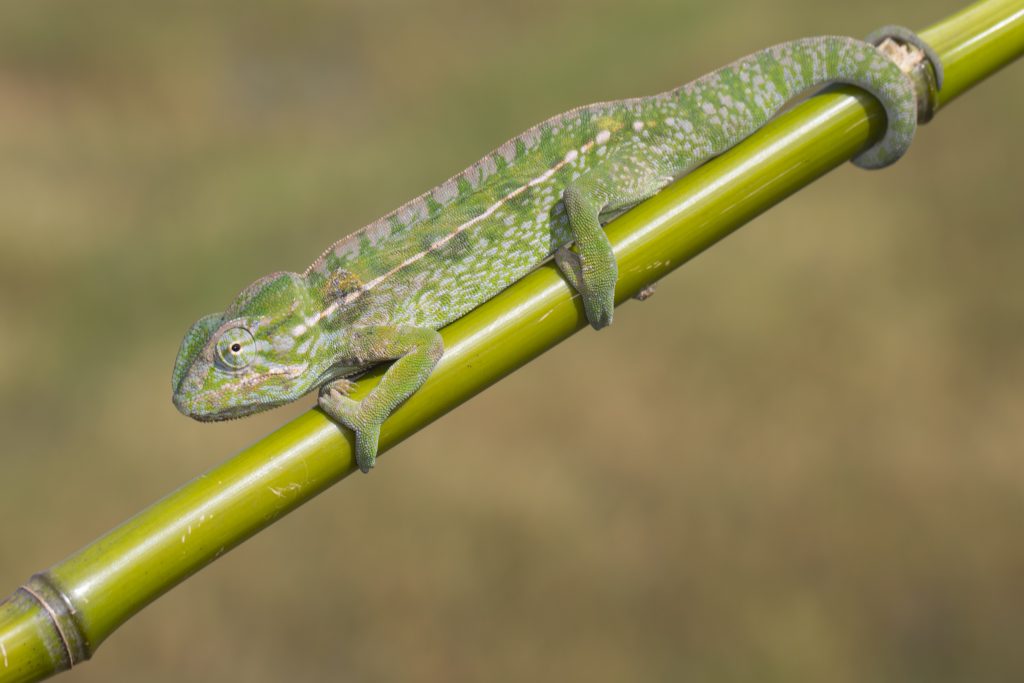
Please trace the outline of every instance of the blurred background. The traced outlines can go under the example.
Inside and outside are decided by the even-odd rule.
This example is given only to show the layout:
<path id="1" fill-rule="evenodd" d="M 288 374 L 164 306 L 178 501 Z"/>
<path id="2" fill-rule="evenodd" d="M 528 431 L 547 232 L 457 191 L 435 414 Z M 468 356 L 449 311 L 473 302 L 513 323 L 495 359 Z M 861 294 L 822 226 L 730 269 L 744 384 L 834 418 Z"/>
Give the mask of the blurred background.
<path id="1" fill-rule="evenodd" d="M 1018 63 L 966 94 L 921 131 L 908 157 L 884 173 L 842 168 L 774 209 L 663 282 L 652 300 L 624 305 L 610 330 L 577 336 L 386 455 L 372 476 L 350 478 L 161 598 L 113 636 L 91 662 L 63 677 L 73 681 L 514 681 L 534 679 L 748 681 L 1017 681 L 1023 677 L 1024 352 L 1022 183 L 1024 63 Z M 407 1 L 176 2 L 33 0 L 0 9 L 0 481 L 4 542 L 0 547 L 0 595 L 312 405 L 313 400 L 242 421 L 204 426 L 177 414 L 170 401 L 170 372 L 181 336 L 197 316 L 223 308 L 243 285 L 274 269 L 301 270 L 333 241 L 444 179 L 545 116 L 588 102 L 658 92 L 777 41 L 821 33 L 862 35 L 887 22 L 923 28 L 965 5 L 958 0 L 865 0 L 859 3 L 631 0 Z"/>

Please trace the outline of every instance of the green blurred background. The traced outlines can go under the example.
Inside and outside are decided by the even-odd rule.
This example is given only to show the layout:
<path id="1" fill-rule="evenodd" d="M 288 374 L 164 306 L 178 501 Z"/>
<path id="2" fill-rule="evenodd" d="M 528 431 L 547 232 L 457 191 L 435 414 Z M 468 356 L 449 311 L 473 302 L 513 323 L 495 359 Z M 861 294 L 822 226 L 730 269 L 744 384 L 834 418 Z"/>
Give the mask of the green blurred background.
<path id="1" fill-rule="evenodd" d="M 607 332 L 584 332 L 388 454 L 370 477 L 355 476 L 215 563 L 133 619 L 68 681 L 448 681 L 452 680 L 1007 681 L 1024 679 L 1024 467 L 1024 333 L 1022 184 L 1024 64 L 1015 64 L 954 103 L 921 132 L 907 159 L 881 173 L 842 168 L 775 209 L 666 280 L 651 301 L 625 305 Z M 175 2 L 32 0 L 0 8 L 0 482 L 0 595 L 313 403 L 211 427 L 184 418 L 170 405 L 170 371 L 181 335 L 196 316 L 222 308 L 241 287 L 270 270 L 304 268 L 327 244 L 435 184 L 534 122 L 581 103 L 662 91 L 772 42 L 819 33 L 863 34 L 886 22 L 922 28 L 963 6 L 954 0 L 855 3 L 643 0 L 407 1 Z"/>

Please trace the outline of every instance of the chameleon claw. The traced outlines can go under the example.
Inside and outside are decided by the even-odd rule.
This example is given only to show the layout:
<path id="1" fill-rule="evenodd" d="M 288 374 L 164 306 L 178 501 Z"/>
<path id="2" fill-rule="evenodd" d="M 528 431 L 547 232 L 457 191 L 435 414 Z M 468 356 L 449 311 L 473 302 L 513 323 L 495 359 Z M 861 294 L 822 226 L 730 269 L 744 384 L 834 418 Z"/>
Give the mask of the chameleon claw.
<path id="1" fill-rule="evenodd" d="M 617 269 L 613 261 L 610 275 L 595 268 L 588 268 L 587 264 L 583 264 L 584 281 L 592 284 L 583 290 L 583 300 L 589 322 L 595 330 L 599 330 L 610 325 L 613 319 L 614 311 L 614 289 L 617 278 Z"/>
<path id="2" fill-rule="evenodd" d="M 359 402 L 349 398 L 332 386 L 327 386 L 321 394 L 318 401 L 319 405 L 328 415 L 351 429 L 356 430 L 357 426 Z"/>
<path id="3" fill-rule="evenodd" d="M 354 381 L 348 379 L 342 378 L 331 383 L 330 388 L 334 392 L 346 397 L 350 395 L 355 389 L 357 385 Z"/>
<path id="4" fill-rule="evenodd" d="M 614 304 L 613 299 L 610 301 L 603 301 L 595 302 L 591 305 L 586 307 L 590 324 L 595 330 L 599 330 L 610 325 L 613 319 Z M 602 297 L 609 300 L 611 297 Z"/>
<path id="5" fill-rule="evenodd" d="M 364 473 L 368 473 L 375 465 L 381 426 L 378 424 L 373 425 L 369 425 L 357 431 L 356 436 L 356 443 L 355 456 L 356 462 L 360 470 Z"/>

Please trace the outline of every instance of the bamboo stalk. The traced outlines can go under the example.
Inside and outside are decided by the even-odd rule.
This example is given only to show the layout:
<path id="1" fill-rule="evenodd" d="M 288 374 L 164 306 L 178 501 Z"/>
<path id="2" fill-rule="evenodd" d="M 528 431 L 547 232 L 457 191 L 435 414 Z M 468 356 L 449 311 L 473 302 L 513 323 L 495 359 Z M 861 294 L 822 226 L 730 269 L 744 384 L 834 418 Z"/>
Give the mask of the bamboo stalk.
<path id="1" fill-rule="evenodd" d="M 47 571 L 36 575 L 0 606 L 0 683 L 40 680 L 88 659 L 104 639 L 143 607 L 199 569 L 354 471 L 351 435 L 313 409 L 174 492 Z M 742 144 L 690 174 L 609 225 L 607 231 L 619 263 L 617 302 L 622 302 L 794 192 L 839 165 L 881 137 L 885 117 L 875 99 L 850 87 L 824 93 L 784 114 Z M 447 352 L 428 382 L 385 422 L 380 442 L 381 453 L 587 325 L 582 304 L 551 265 L 538 270 L 442 331 Z M 946 67 L 946 83 L 935 103 L 937 109 L 1024 53 L 1024 0 L 982 0 L 921 33 L 937 49 Z M 358 397 L 370 390 L 380 378 L 380 369 L 360 381 Z"/>

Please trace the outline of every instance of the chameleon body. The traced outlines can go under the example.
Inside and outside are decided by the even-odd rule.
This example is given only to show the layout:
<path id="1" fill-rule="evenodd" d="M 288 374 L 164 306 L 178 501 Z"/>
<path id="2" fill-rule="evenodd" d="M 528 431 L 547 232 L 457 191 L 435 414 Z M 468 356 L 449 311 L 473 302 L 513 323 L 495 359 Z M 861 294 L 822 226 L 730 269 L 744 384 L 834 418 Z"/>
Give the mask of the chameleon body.
<path id="1" fill-rule="evenodd" d="M 908 149 L 917 125 L 916 95 L 910 78 L 871 44 L 851 38 L 826 36 L 794 40 L 758 52 L 678 88 L 652 96 L 587 105 L 550 118 L 501 146 L 459 174 L 328 248 L 304 273 L 277 272 L 257 280 L 239 294 L 226 311 L 201 318 L 185 335 L 173 373 L 173 401 L 181 412 L 203 421 L 235 418 L 290 402 L 319 387 L 321 409 L 356 433 L 356 460 L 364 472 L 374 465 L 381 422 L 421 385 L 444 353 L 439 329 L 498 293 L 553 256 L 570 284 L 580 292 L 590 324 L 597 329 L 611 323 L 617 270 L 602 224 L 758 130 L 797 94 L 831 82 L 859 85 L 880 100 L 888 117 L 885 137 L 853 159 L 857 165 L 873 169 L 894 162 Z M 381 361 L 394 361 L 379 383 L 361 402 L 348 398 L 349 377 Z M 941 65 L 915 35 L 901 34 L 930 56 L 939 81 Z"/>

